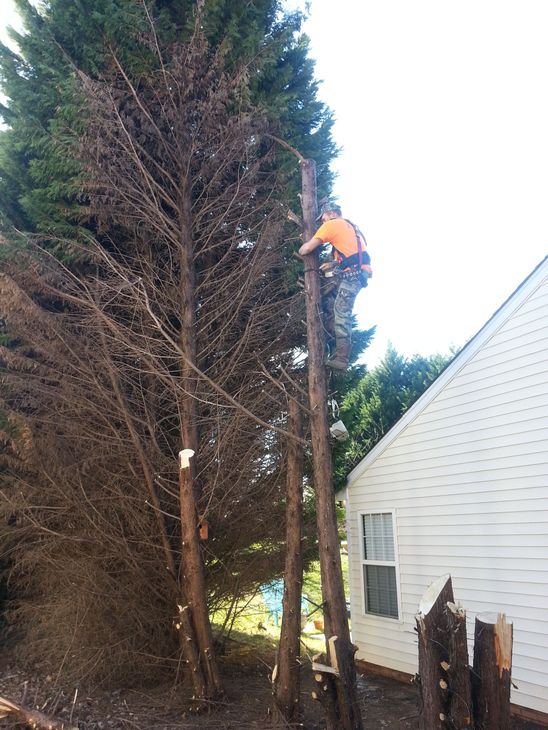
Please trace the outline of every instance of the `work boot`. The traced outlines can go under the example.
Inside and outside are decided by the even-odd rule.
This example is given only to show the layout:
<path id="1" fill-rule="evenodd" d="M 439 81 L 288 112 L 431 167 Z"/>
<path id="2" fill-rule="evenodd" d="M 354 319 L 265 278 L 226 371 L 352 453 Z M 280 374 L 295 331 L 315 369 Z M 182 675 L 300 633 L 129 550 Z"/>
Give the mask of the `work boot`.
<path id="1" fill-rule="evenodd" d="M 351 341 L 348 339 L 338 339 L 336 342 L 336 350 L 334 356 L 329 358 L 326 363 L 328 368 L 346 371 L 348 367 L 351 347 Z"/>

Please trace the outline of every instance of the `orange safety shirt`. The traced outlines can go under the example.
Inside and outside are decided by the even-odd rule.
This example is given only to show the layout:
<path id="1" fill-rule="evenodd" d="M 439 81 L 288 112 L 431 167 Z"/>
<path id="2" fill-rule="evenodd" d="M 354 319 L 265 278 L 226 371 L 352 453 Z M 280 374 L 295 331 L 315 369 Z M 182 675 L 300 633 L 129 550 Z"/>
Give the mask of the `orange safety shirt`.
<path id="1" fill-rule="evenodd" d="M 314 235 L 314 238 L 318 238 L 324 243 L 330 243 L 333 248 L 334 257 L 338 261 L 342 260 L 342 257 L 348 257 L 359 252 L 358 243 L 358 239 L 354 227 L 347 220 L 340 218 L 335 218 L 327 221 L 320 226 Z M 371 266 L 366 263 L 362 263 L 361 269 L 371 273 Z M 366 243 L 362 236 L 361 248 L 362 252 L 366 252 Z"/>

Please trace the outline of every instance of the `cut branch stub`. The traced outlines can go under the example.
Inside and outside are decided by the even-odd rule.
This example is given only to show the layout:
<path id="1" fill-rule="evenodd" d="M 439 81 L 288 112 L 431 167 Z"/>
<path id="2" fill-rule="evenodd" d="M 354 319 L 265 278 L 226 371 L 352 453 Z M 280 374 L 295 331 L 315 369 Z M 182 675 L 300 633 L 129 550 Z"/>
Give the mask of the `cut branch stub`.
<path id="1" fill-rule="evenodd" d="M 312 668 L 314 673 L 315 691 L 312 692 L 312 697 L 319 702 L 323 706 L 326 730 L 337 730 L 341 727 L 339 719 L 339 714 L 337 710 L 337 693 L 335 681 L 335 669 L 329 663 L 327 656 L 322 653 L 313 656 Z"/>
<path id="2" fill-rule="evenodd" d="M 429 730 L 443 730 L 451 727 L 449 694 L 445 686 L 448 680 L 448 673 L 444 668 L 444 663 L 450 665 L 449 638 L 447 628 L 446 612 L 447 602 L 453 602 L 452 584 L 450 575 L 445 575 L 436 580 L 426 591 L 419 605 L 419 611 L 416 617 L 417 629 L 419 638 L 418 647 L 421 702 L 421 715 L 423 726 Z"/>
<path id="3" fill-rule="evenodd" d="M 476 616 L 473 674 L 473 695 L 476 730 L 510 730 L 511 726 L 510 705 L 513 627 L 511 622 L 507 621 L 504 614 L 485 613 Z"/>

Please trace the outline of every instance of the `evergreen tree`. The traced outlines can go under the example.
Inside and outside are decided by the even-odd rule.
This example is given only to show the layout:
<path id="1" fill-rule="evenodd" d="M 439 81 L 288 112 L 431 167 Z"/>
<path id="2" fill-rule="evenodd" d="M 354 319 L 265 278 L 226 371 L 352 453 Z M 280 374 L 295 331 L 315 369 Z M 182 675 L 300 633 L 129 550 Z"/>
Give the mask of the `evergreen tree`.
<path id="1" fill-rule="evenodd" d="M 44 640 L 65 656 L 66 627 L 80 618 L 73 588 L 84 597 L 102 584 L 102 603 L 95 602 L 95 623 L 86 620 L 79 628 L 79 651 L 66 668 L 80 677 L 90 662 L 103 677 L 135 660 L 136 645 L 168 655 L 174 650 L 170 613 L 174 605 L 173 580 L 186 600 L 184 550 L 177 538 L 188 514 L 177 523 L 176 456 L 182 444 L 197 451 L 196 497 L 201 515 L 207 513 L 214 537 L 208 555 L 210 599 L 221 603 L 236 584 L 241 591 L 271 576 L 281 555 L 277 514 L 281 513 L 284 447 L 273 433 L 283 427 L 282 403 L 273 380 L 279 365 L 291 366 L 295 348 L 303 344 L 299 312 L 302 297 L 280 284 L 284 263 L 283 227 L 288 177 L 278 171 L 275 157 L 281 153 L 266 130 L 278 131 L 265 104 L 253 104 L 249 66 L 230 59 L 230 47 L 212 46 L 184 27 L 179 31 L 189 42 L 168 41 L 166 13 L 140 29 L 136 53 L 105 49 L 100 72 L 72 68 L 62 109 L 56 106 L 47 131 L 34 147 L 29 172 L 33 205 L 24 193 L 16 202 L 50 247 L 61 236 L 73 246 L 68 268 L 38 251 L 24 260 L 27 272 L 8 260 L 2 282 L 9 332 L 18 338 L 0 356 L 6 376 L 2 407 L 31 450 L 4 435 L 4 482 L 11 497 L 4 506 L 21 517 L 3 543 L 17 555 L 13 584 L 26 591 L 14 614 L 26 635 L 25 650 L 35 653 Z M 120 592 L 139 595 L 143 579 L 154 589 L 156 612 L 140 601 L 127 619 L 127 602 L 116 604 Z M 93 660 L 99 635 L 101 644 L 119 647 L 107 662 Z M 55 622 L 37 624 L 36 608 L 48 599 Z M 87 252 L 86 266 L 73 267 L 83 237 Z M 36 527 L 52 537 L 35 546 L 32 535 Z M 99 55 L 82 57 L 82 66 L 98 64 Z M 264 554 L 260 560 L 252 547 L 260 540 Z M 44 562 L 50 567 L 47 575 L 33 567 Z M 71 197 L 70 185 L 86 198 Z M 64 239 L 56 254 L 68 252 Z M 199 668 L 208 669 L 204 651 Z M 35 186 L 39 169 L 44 187 Z M 43 18 L 30 14 L 39 26 Z"/>
<path id="2" fill-rule="evenodd" d="M 299 33 L 302 17 L 299 13 L 284 15 L 277 0 L 264 0 L 252 4 L 239 0 L 214 0 L 204 3 L 157 0 L 147 6 L 142 0 L 51 0 L 37 10 L 28 0 L 15 0 L 24 23 L 24 33 L 10 32 L 20 51 L 0 46 L 0 84 L 8 102 L 0 109 L 8 129 L 0 133 L 0 223 L 5 235 L 13 225 L 19 230 L 39 233 L 51 239 L 50 245 L 58 249 L 58 239 L 86 239 L 80 226 L 92 227 L 82 193 L 86 179 L 73 151 L 81 132 L 83 101 L 77 91 L 75 69 L 97 78 L 107 71 L 112 48 L 131 77 L 136 79 L 157 61 L 142 38 L 151 13 L 161 42 L 186 38 L 190 34 L 196 6 L 203 5 L 203 25 L 208 40 L 223 51 L 227 65 L 246 69 L 250 102 L 266 110 L 273 132 L 300 149 L 303 155 L 316 158 L 320 170 L 319 189 L 322 195 L 329 191 L 331 178 L 328 166 L 336 151 L 331 135 L 332 115 L 317 98 L 317 83 L 313 77 L 313 63 L 308 56 L 308 39 Z M 288 202 L 294 196 L 299 178 L 298 165 L 282 152 Z"/>
<path id="3" fill-rule="evenodd" d="M 273 381 L 303 345 L 302 300 L 284 277 L 292 246 L 284 246 L 284 209 L 300 184 L 300 167 L 271 138 L 279 136 L 318 162 L 320 196 L 330 189 L 329 163 L 335 152 L 331 136 L 331 115 L 319 101 L 299 14 L 283 16 L 276 1 L 144 2 L 137 0 L 51 0 L 38 11 L 26 0 L 17 0 L 27 32 L 17 37 L 20 53 L 1 48 L 0 71 L 8 102 L 2 113 L 9 127 L 0 137 L 2 228 L 39 234 L 37 256 L 22 257 L 29 271 L 8 260 L 0 285 L 9 307 L 8 345 L 0 354 L 9 389 L 3 394 L 5 482 L 14 476 L 14 501 L 3 506 L 24 516 L 8 542 L 17 555 L 16 575 L 29 592 L 15 614 L 27 631 L 29 653 L 50 643 L 65 657 L 68 640 L 97 584 L 104 599 L 92 619 L 79 624 L 75 674 L 115 671 L 152 654 L 167 656 L 174 650 L 171 623 L 173 595 L 153 518 L 165 514 L 164 555 L 175 545 L 171 579 L 178 573 L 176 455 L 184 439 L 199 443 L 196 499 L 209 511 L 214 536 L 206 552 L 212 604 L 271 576 L 281 554 L 279 536 L 284 445 L 272 432 L 284 434 L 279 390 Z M 126 604 L 146 586 L 152 588 L 152 605 L 137 605 L 128 620 Z M 200 5 L 205 55 L 196 54 L 194 11 Z M 116 658 L 95 659 L 98 641 L 118 647 Z M 35 621 L 45 596 L 50 599 L 52 621 L 47 625 Z M 176 103 L 164 71 L 184 86 Z M 161 491 L 152 511 L 142 488 L 148 477 L 149 495 Z M 183 261 L 195 287 L 189 300 Z M 31 539 L 36 528 L 51 536 L 36 543 Z M 180 49 L 191 49 L 188 65 L 181 65 Z M 34 569 L 40 560 L 51 568 L 47 576 Z M 125 159 L 127 139 L 137 152 Z M 163 78 L 161 93 L 154 85 L 154 78 Z M 120 611 L 119 591 L 127 602 Z M 195 342 L 185 338 L 192 327 Z M 119 114 L 118 127 L 108 125 Z"/>
<path id="4" fill-rule="evenodd" d="M 369 373 L 365 374 L 356 385 L 348 390 L 341 405 L 341 417 L 351 435 L 348 441 L 336 444 L 334 452 L 336 483 L 339 488 L 345 485 L 347 475 L 352 469 L 380 440 L 439 375 L 451 359 L 437 354 L 429 357 L 414 355 L 410 360 L 399 354 L 390 346 L 380 364 Z"/>

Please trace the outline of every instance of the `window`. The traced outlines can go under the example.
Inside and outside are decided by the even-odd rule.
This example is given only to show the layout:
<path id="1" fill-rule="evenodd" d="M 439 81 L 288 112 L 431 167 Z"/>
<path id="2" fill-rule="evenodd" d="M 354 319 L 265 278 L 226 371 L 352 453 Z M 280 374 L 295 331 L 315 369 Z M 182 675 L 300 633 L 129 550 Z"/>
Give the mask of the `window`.
<path id="1" fill-rule="evenodd" d="M 365 612 L 370 614 L 399 619 L 394 532 L 394 516 L 392 512 L 385 513 L 370 513 L 361 515 L 362 524 L 363 556 L 363 576 Z"/>

